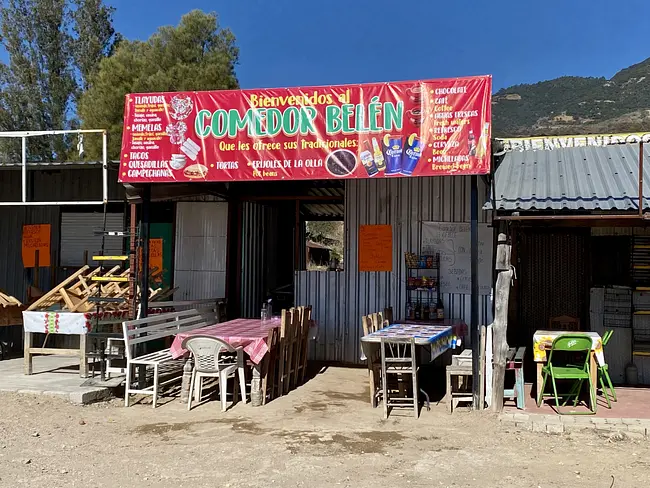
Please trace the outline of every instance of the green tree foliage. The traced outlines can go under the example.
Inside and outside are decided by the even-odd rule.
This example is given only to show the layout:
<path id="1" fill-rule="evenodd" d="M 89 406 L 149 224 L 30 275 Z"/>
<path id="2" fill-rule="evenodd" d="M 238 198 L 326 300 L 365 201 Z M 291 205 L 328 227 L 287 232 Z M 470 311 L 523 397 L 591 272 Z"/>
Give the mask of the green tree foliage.
<path id="1" fill-rule="evenodd" d="M 318 243 L 330 248 L 332 257 L 342 262 L 343 260 L 344 238 L 344 222 L 340 221 L 309 221 L 306 223 L 307 231 L 307 239 L 313 242 Z"/>
<path id="2" fill-rule="evenodd" d="M 109 130 L 109 158 L 119 159 L 121 141 L 125 95 L 129 93 L 231 89 L 239 87 L 234 69 L 238 61 L 238 49 L 231 31 L 220 26 L 216 14 L 194 10 L 183 16 L 177 27 L 169 26 L 162 27 L 146 42 L 122 40 L 113 55 L 103 60 L 87 91 L 82 95 L 79 106 L 79 112 L 83 128 L 101 128 Z M 89 142 L 87 149 L 92 157 L 98 157 L 101 152 L 101 145 Z"/>
<path id="3" fill-rule="evenodd" d="M 96 71 L 99 62 L 110 50 L 115 37 L 112 25 L 112 9 L 103 5 L 100 0 L 7 0 L 0 10 L 0 28 L 2 43 L 8 54 L 9 62 L 0 64 L 0 130 L 6 131 L 25 130 L 57 130 L 70 128 L 74 123 L 75 104 L 80 91 L 87 85 L 89 76 Z M 66 157 L 71 140 L 61 137 L 39 138 L 29 139 L 29 154 L 30 158 L 62 159 Z M 4 157 L 17 158 L 19 153 L 19 145 L 3 140 L 1 149 Z"/>

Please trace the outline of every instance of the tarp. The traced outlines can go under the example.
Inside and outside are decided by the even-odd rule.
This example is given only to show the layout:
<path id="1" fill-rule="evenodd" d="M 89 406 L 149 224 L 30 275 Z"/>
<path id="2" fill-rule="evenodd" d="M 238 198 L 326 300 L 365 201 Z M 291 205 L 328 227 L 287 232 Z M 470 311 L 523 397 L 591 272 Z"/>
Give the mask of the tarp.
<path id="1" fill-rule="evenodd" d="M 488 173 L 490 168 L 491 76 L 392 83 L 229 91 L 130 94 L 126 96 L 120 177 L 120 182 L 295 180 L 406 177 Z"/>

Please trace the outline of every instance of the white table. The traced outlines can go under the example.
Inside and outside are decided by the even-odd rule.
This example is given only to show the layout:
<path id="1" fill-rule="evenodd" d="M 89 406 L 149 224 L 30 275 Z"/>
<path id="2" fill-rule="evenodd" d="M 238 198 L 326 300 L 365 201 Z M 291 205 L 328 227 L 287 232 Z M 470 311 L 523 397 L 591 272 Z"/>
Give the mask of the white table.
<path id="1" fill-rule="evenodd" d="M 34 355 L 51 355 L 78 356 L 80 360 L 80 376 L 84 378 L 88 376 L 88 367 L 86 355 L 87 341 L 87 334 L 92 331 L 91 314 L 68 312 L 60 312 L 56 311 L 46 312 L 24 311 L 23 315 L 24 335 L 24 374 L 31 375 L 33 371 L 32 359 Z M 33 333 L 72 335 L 80 335 L 80 344 L 78 349 L 49 348 L 43 347 L 33 348 Z"/>

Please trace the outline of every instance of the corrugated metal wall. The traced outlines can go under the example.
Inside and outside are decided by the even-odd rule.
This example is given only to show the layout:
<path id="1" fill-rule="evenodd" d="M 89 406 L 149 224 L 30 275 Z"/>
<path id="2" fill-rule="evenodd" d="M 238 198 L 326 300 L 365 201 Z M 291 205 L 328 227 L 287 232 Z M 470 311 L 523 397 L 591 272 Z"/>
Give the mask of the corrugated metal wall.
<path id="1" fill-rule="evenodd" d="M 241 265 L 241 296 L 240 313 L 242 317 L 259 317 L 261 305 L 263 299 L 264 287 L 265 252 L 264 251 L 266 214 L 268 210 L 263 205 L 247 202 L 243 203 L 242 218 Z"/>
<path id="2" fill-rule="evenodd" d="M 228 202 L 178 202 L 176 216 L 176 235 L 174 285 L 180 289 L 174 296 L 181 300 L 194 300 L 225 297 L 225 291 L 228 217 Z"/>
<path id="3" fill-rule="evenodd" d="M 26 291 L 28 284 L 34 282 L 30 275 L 31 270 L 25 271 L 22 266 L 21 247 L 22 226 L 26 224 L 51 224 L 51 249 L 53 264 L 57 264 L 60 244 L 60 217 L 61 207 L 13 206 L 0 208 L 0 288 L 22 301 L 26 299 Z M 34 200 L 80 200 L 101 199 L 101 170 L 97 168 L 42 171 L 33 170 L 34 188 Z M 0 175 L 0 200 L 5 201 L 18 201 L 21 197 L 21 172 L 13 170 L 1 170 Z M 124 193 L 122 185 L 117 184 L 117 171 L 109 171 L 109 199 L 122 200 Z M 55 284 L 63 278 L 60 272 L 57 276 L 51 276 L 50 268 L 41 268 L 39 272 L 39 284 L 42 289 L 48 290 L 51 284 Z M 101 205 L 93 207 L 101 211 Z"/>
<path id="4" fill-rule="evenodd" d="M 347 181 L 345 193 L 345 221 L 346 239 L 344 256 L 345 268 L 344 273 L 303 271 L 296 273 L 296 304 L 312 304 L 319 327 L 319 337 L 314 352 L 314 359 L 350 363 L 360 363 L 359 341 L 361 334 L 360 317 L 392 305 L 397 319 L 403 316 L 406 297 L 404 251 L 418 252 L 421 238 L 421 221 L 470 222 L 470 177 L 435 177 L 431 178 L 405 178 Z M 393 273 L 358 273 L 358 233 L 359 225 L 391 224 L 393 228 Z M 470 295 L 447 294 L 442 296 L 446 317 L 470 321 Z M 485 324 L 492 321 L 492 304 L 489 296 L 481 296 L 479 321 Z M 479 181 L 479 204 L 486 200 L 486 186 Z M 488 212 L 479 212 L 479 222 L 488 222 Z"/>

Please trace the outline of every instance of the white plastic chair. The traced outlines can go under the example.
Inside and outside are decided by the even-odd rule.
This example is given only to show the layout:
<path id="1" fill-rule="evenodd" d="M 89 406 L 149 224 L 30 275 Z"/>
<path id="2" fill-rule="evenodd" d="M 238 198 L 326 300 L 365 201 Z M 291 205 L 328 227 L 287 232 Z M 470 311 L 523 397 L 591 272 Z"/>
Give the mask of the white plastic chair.
<path id="1" fill-rule="evenodd" d="M 221 399 L 222 411 L 226 411 L 226 400 L 227 380 L 232 377 L 235 381 L 233 396 L 233 405 L 237 400 L 237 382 L 241 390 L 242 399 L 246 404 L 246 390 L 243 348 L 234 348 L 223 340 L 211 336 L 201 335 L 196 335 L 185 338 L 181 347 L 190 351 L 194 359 L 188 403 L 188 412 L 191 408 L 194 395 L 200 403 L 202 388 L 202 378 L 218 378 Z"/>

